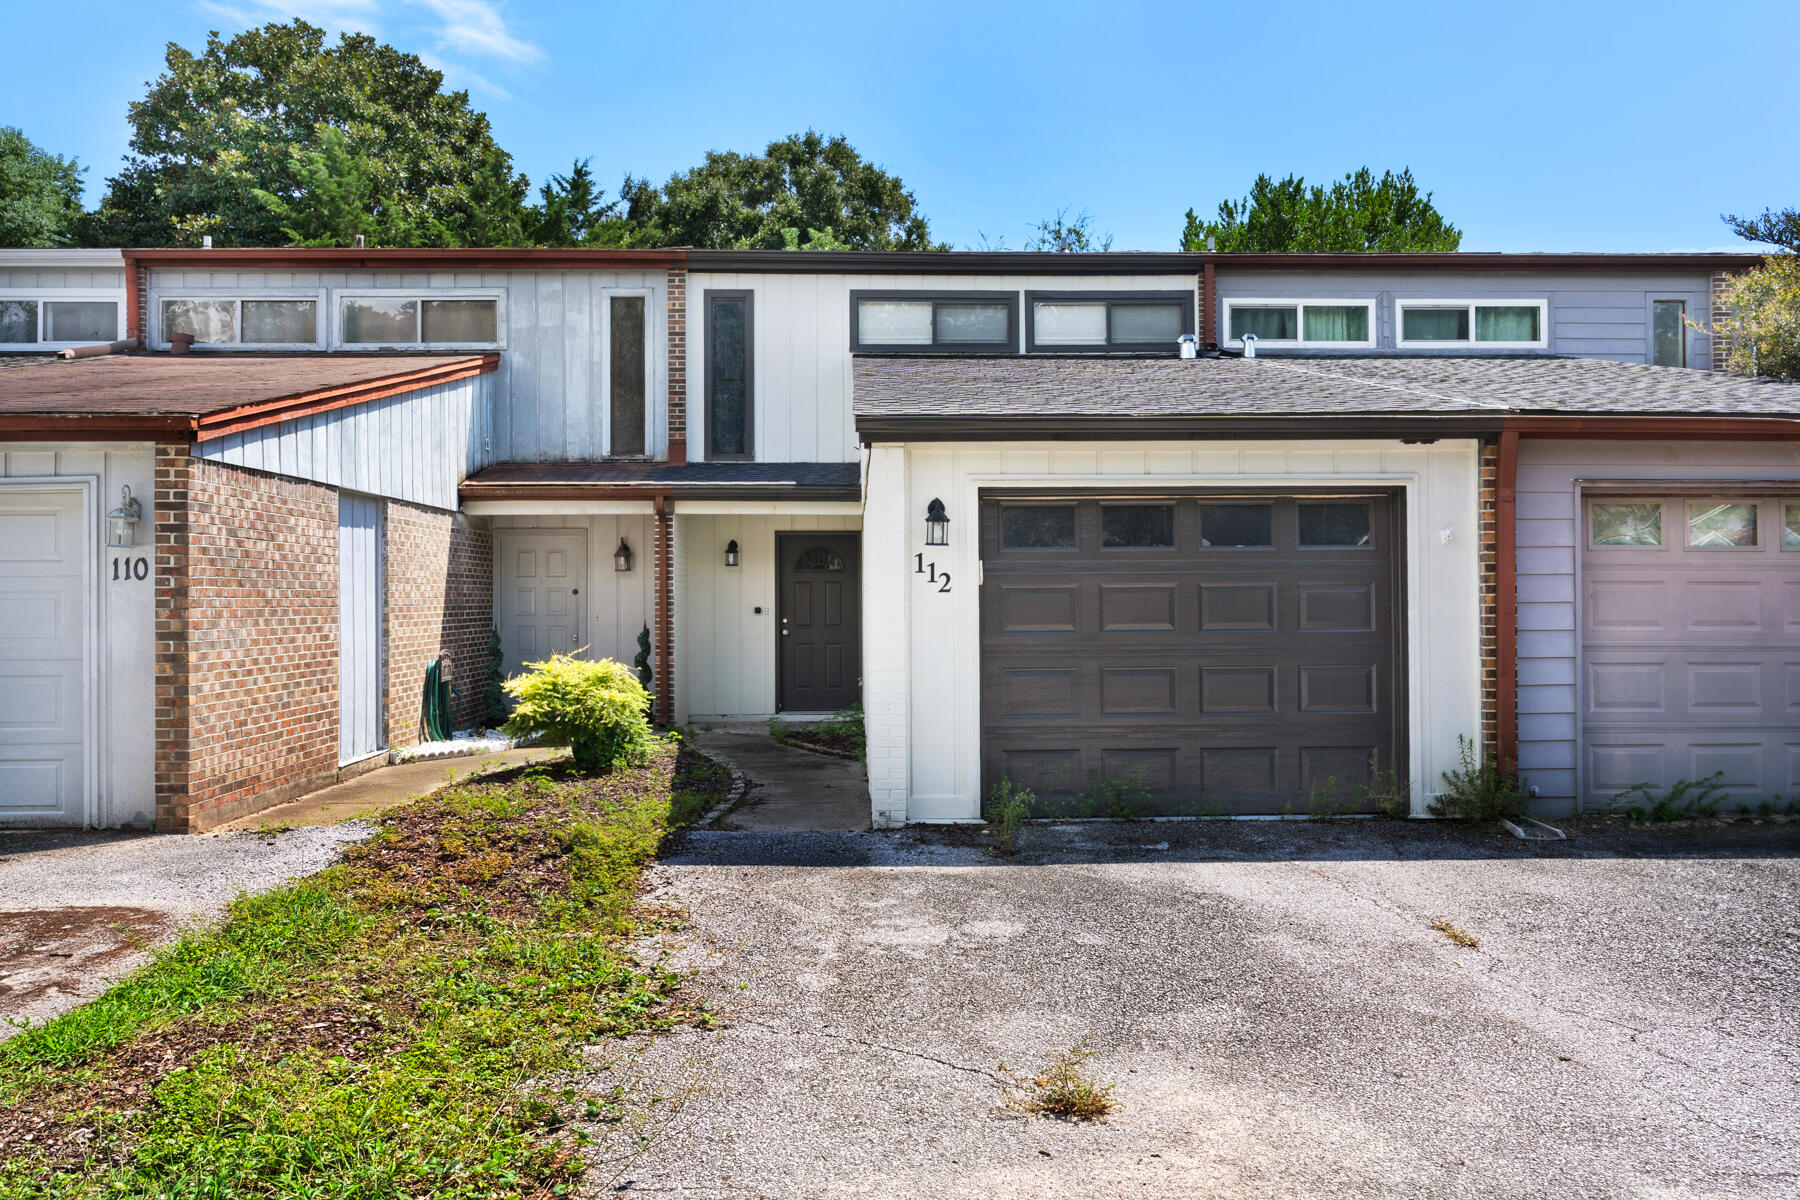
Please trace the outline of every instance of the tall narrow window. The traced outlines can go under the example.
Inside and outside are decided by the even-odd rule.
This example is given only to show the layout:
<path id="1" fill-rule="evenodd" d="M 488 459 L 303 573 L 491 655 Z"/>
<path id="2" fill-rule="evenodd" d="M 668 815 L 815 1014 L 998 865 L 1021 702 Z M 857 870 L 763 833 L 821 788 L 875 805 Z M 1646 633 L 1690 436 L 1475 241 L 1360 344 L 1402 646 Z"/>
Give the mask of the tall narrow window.
<path id="1" fill-rule="evenodd" d="M 750 457 L 753 451 L 752 430 L 753 381 L 751 292 L 745 291 L 707 291 L 705 300 L 706 318 L 706 416 L 707 458 Z"/>
<path id="2" fill-rule="evenodd" d="M 614 455 L 642 455 L 645 451 L 646 373 L 645 350 L 645 299 L 641 296 L 613 296 L 610 302 L 610 452 Z"/>
<path id="3" fill-rule="evenodd" d="M 1653 302 L 1653 365 L 1686 367 L 1685 302 L 1680 300 L 1658 300 Z"/>

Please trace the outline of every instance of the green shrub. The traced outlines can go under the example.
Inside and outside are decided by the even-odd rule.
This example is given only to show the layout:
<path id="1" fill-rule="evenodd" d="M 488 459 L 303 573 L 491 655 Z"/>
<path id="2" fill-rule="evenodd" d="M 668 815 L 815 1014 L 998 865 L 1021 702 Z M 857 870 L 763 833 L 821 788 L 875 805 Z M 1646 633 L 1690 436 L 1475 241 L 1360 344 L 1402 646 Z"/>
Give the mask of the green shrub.
<path id="1" fill-rule="evenodd" d="M 526 664 L 529 670 L 506 681 L 504 687 L 516 704 L 504 730 L 514 738 L 540 733 L 548 741 L 569 743 L 577 769 L 590 773 L 608 772 L 616 766 L 643 763 L 653 737 L 647 716 L 649 695 L 627 666 L 612 660 L 587 661 L 558 653 L 548 660 Z"/>
<path id="2" fill-rule="evenodd" d="M 1012 854 L 1019 827 L 1030 817 L 1030 806 L 1036 797 L 1031 790 L 1015 784 L 1008 778 L 1004 778 L 989 792 L 988 809 L 989 820 L 998 827 L 1001 840 L 999 849 L 1002 854 Z"/>
<path id="3" fill-rule="evenodd" d="M 1431 816 L 1472 821 L 1495 821 L 1521 815 L 1525 798 L 1519 786 L 1515 767 L 1512 763 L 1498 764 L 1478 760 L 1476 742 L 1459 735 L 1461 767 L 1443 773 L 1445 789 L 1427 806 Z"/>

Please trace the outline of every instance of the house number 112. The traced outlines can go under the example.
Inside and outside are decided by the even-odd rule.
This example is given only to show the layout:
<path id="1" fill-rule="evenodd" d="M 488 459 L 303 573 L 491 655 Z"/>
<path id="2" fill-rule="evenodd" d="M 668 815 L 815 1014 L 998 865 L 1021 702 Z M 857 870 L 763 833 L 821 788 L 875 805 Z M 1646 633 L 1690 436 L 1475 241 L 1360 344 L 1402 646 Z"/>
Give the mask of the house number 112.
<path id="1" fill-rule="evenodd" d="M 951 574 L 947 571 L 939 572 L 934 561 L 928 564 L 924 561 L 922 553 L 916 553 L 915 558 L 915 573 L 928 575 L 928 583 L 940 584 L 936 590 L 940 593 L 951 593 Z"/>

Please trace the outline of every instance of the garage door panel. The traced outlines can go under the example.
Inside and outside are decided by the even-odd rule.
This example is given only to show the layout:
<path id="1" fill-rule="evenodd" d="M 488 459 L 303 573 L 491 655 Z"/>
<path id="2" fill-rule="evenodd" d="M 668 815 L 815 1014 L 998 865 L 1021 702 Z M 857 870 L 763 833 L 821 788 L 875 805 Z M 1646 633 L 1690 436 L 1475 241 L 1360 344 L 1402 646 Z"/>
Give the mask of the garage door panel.
<path id="1" fill-rule="evenodd" d="M 1730 506 L 1759 506 L 1762 541 L 1756 545 L 1688 545 L 1707 531 L 1691 531 L 1686 517 L 1699 502 L 1678 495 L 1591 502 L 1583 534 L 1592 537 L 1594 502 L 1660 509 L 1660 545 L 1627 549 L 1588 545 L 1582 551 L 1584 613 L 1581 644 L 1583 793 L 1588 803 L 1602 807 L 1627 788 L 1646 783 L 1657 796 L 1683 779 L 1693 781 L 1718 775 L 1732 802 L 1753 806 L 1792 786 L 1788 753 L 1800 712 L 1800 557 L 1780 547 L 1778 512 L 1786 497 L 1734 496 Z"/>
<path id="2" fill-rule="evenodd" d="M 1101 803 L 1127 795 L 1156 812 L 1274 812 L 1303 807 L 1308 777 L 1339 779 L 1357 794 L 1374 769 L 1392 769 L 1399 735 L 1399 652 L 1395 634 L 1391 499 L 1374 498 L 1371 515 L 1323 525 L 1323 537 L 1369 529 L 1370 545 L 1300 549 L 1293 498 L 1270 498 L 1266 535 L 1260 521 L 1208 522 L 1194 498 L 1175 499 L 1173 520 L 1142 526 L 1177 543 L 1173 550 L 1124 550 L 1101 545 L 1100 501 L 1076 501 L 1051 532 L 1075 542 L 1068 552 L 1008 551 L 996 511 L 1016 504 L 983 500 L 983 786 L 1007 776 L 1045 798 L 1074 796 Z M 1217 536 L 1274 542 L 1273 546 L 1200 545 L 1200 531 L 1210 527 Z M 1020 537 L 1039 535 L 1021 518 L 1014 531 Z M 1135 515 L 1118 536 L 1143 525 Z"/>
<path id="3" fill-rule="evenodd" d="M 1376 746 L 1324 746 L 1303 748 L 1300 753 L 1300 789 L 1307 798 L 1326 797 L 1338 802 L 1359 797 L 1372 781 L 1378 756 Z"/>
<path id="4" fill-rule="evenodd" d="M 79 825 L 86 816 L 89 597 L 87 581 L 92 544 L 84 532 L 85 494 L 76 488 L 35 488 L 0 484 L 0 823 L 35 825 Z"/>

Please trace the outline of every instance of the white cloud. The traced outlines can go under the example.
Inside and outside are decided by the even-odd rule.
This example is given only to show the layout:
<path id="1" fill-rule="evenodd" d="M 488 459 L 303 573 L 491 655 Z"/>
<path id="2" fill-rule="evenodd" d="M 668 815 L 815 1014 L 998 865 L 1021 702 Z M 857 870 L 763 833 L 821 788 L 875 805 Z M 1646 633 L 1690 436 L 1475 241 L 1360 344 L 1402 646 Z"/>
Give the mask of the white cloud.
<path id="1" fill-rule="evenodd" d="M 450 59 L 501 60 L 511 64 L 533 63 L 545 57 L 541 48 L 512 34 L 498 5 L 490 0 L 236 0 L 198 0 L 196 8 L 238 28 L 299 18 L 331 31 L 374 33 L 383 20 L 398 28 L 390 39 L 402 50 L 413 48 L 405 44 L 408 36 L 429 38 L 437 50 Z M 433 63 L 439 70 L 454 71 L 487 90 L 504 97 L 504 91 L 475 72 L 451 63 Z"/>

